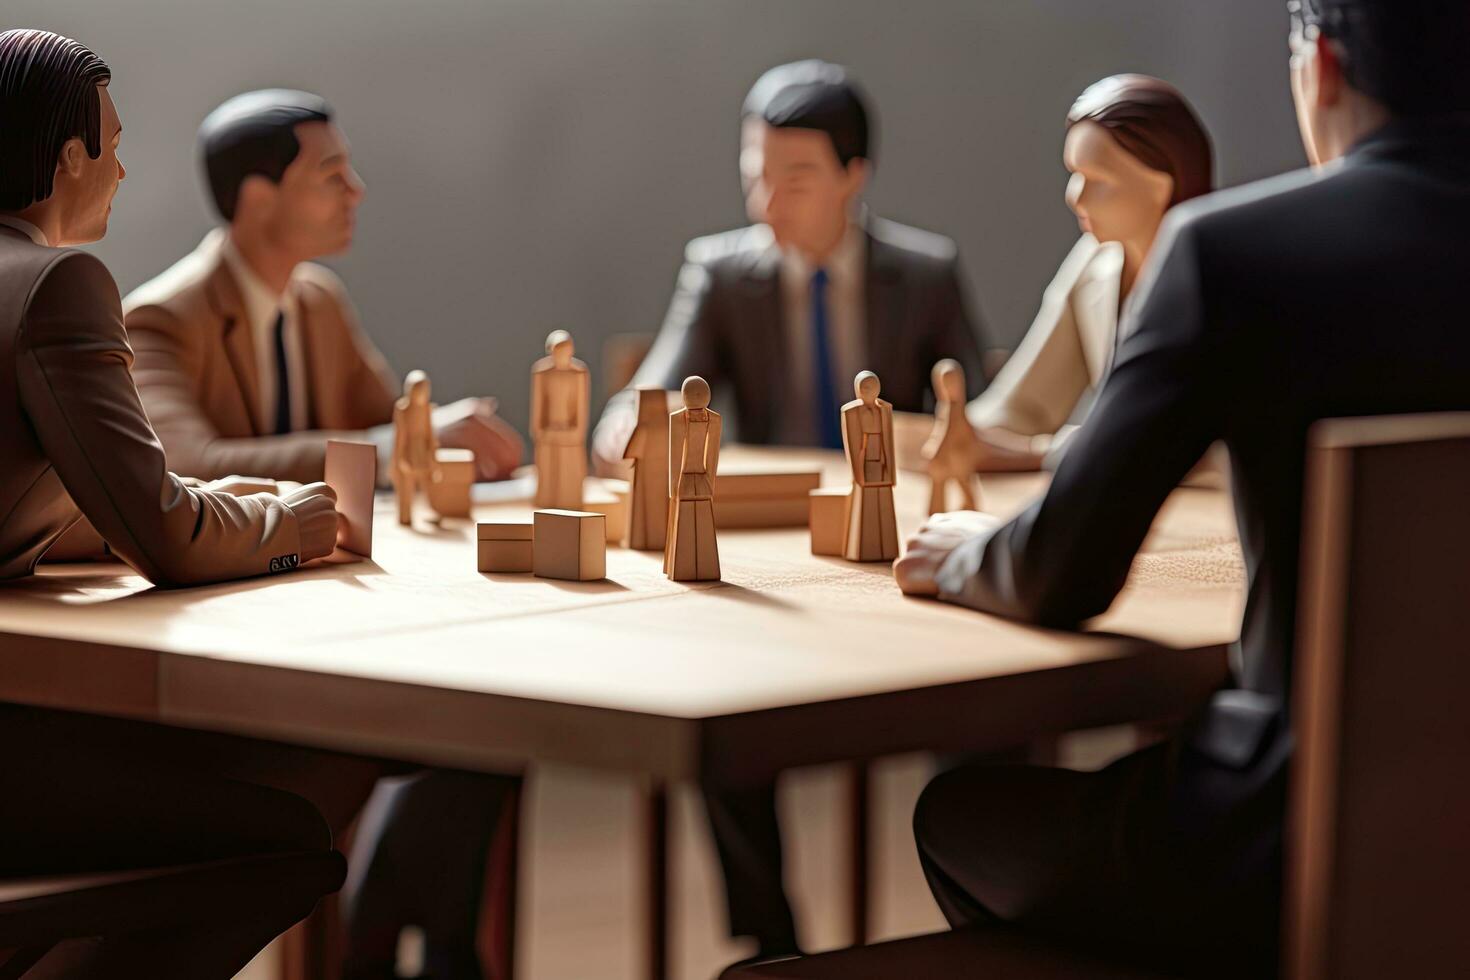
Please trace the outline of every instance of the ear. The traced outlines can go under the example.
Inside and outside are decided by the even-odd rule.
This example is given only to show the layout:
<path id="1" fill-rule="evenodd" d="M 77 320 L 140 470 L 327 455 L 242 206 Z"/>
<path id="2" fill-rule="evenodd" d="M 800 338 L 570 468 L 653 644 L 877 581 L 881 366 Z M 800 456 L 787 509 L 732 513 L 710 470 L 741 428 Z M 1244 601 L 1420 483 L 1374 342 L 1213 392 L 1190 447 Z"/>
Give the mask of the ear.
<path id="1" fill-rule="evenodd" d="M 861 158 L 854 158 L 848 162 L 846 169 L 846 179 L 848 186 L 848 192 L 850 196 L 855 197 L 861 194 L 864 190 L 871 174 L 871 165 L 868 160 Z"/>
<path id="2" fill-rule="evenodd" d="M 1318 108 L 1329 108 L 1341 101 L 1346 84 L 1339 50 L 1336 44 L 1327 36 L 1319 34 L 1313 42 L 1315 56 L 1308 65 L 1309 83 L 1312 87 L 1313 104 Z"/>
<path id="3" fill-rule="evenodd" d="M 236 219 L 247 213 L 258 213 L 272 207 L 279 191 L 279 186 L 261 174 L 250 174 L 240 183 L 235 212 Z"/>
<path id="4" fill-rule="evenodd" d="M 64 143 L 58 156 L 57 167 L 58 174 L 64 174 L 73 178 L 79 177 L 89 157 L 84 142 L 79 138 L 71 138 Z"/>

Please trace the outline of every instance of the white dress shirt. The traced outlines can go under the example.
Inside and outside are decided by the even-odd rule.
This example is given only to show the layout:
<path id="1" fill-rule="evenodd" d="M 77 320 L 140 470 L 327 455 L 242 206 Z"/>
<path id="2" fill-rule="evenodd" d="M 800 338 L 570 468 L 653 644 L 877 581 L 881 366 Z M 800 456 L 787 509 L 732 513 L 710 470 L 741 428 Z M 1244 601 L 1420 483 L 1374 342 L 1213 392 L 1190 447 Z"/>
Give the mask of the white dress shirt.
<path id="1" fill-rule="evenodd" d="M 276 414 L 277 378 L 274 328 L 278 314 L 284 313 L 285 350 L 289 383 L 291 431 L 300 431 L 309 428 L 308 395 L 305 361 L 301 339 L 299 308 L 289 290 L 280 296 L 265 284 L 239 251 L 230 235 L 225 234 L 222 245 L 222 255 L 239 288 L 250 330 L 256 359 L 260 416 L 268 429 L 274 426 Z"/>
<path id="2" fill-rule="evenodd" d="M 12 228 L 26 234 L 36 244 L 43 247 L 51 247 L 49 242 L 44 233 L 36 226 L 30 222 L 8 214 L 0 214 L 0 225 Z"/>
<path id="3" fill-rule="evenodd" d="M 821 266 L 827 273 L 827 324 L 834 392 L 840 404 L 853 399 L 853 377 L 864 369 L 878 370 L 878 366 L 866 364 L 866 252 L 863 228 L 850 222 L 842 239 Z M 780 261 L 780 277 L 793 405 L 809 406 L 815 396 L 811 280 L 818 266 L 797 249 L 782 249 Z M 794 441 L 811 441 L 818 432 L 812 419 L 813 428 L 806 438 Z M 809 417 L 811 409 L 799 414 Z"/>

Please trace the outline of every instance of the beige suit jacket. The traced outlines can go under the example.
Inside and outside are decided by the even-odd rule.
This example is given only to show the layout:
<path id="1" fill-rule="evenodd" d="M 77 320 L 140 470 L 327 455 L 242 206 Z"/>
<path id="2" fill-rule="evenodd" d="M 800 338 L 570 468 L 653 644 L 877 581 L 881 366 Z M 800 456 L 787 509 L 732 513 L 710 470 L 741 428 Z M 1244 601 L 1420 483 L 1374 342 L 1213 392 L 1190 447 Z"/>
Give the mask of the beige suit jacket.
<path id="1" fill-rule="evenodd" d="M 129 370 L 134 358 L 125 336 L 117 287 L 103 263 L 85 252 L 43 247 L 15 229 L 0 226 L 0 579 L 27 575 L 56 540 L 85 516 L 120 556 L 157 584 L 181 585 L 229 579 L 294 568 L 300 563 L 297 518 L 281 500 L 263 495 L 240 498 L 189 488 L 166 469 L 164 452 L 145 413 Z"/>
<path id="2" fill-rule="evenodd" d="M 1023 435 L 1049 435 L 1061 432 L 1089 388 L 1097 386 L 1109 367 L 1116 340 L 1119 300 L 1124 259 L 1121 245 L 1101 242 L 1085 234 L 1068 256 L 1044 294 L 1042 305 L 1026 336 L 987 390 L 970 404 L 966 414 L 975 426 L 998 426 Z"/>
<path id="3" fill-rule="evenodd" d="M 206 479 L 243 474 L 306 482 L 322 479 L 327 439 L 364 440 L 363 429 L 391 422 L 396 387 L 384 359 L 362 331 L 340 278 L 324 267 L 310 263 L 299 264 L 288 286 L 297 304 L 309 403 L 309 430 L 280 435 L 270 434 L 270 421 L 261 417 L 256 353 L 239 286 L 222 256 L 223 230 L 215 230 L 194 251 L 159 276 L 130 293 L 123 304 L 129 340 L 136 351 L 135 376 L 143 400 L 175 471 Z"/>

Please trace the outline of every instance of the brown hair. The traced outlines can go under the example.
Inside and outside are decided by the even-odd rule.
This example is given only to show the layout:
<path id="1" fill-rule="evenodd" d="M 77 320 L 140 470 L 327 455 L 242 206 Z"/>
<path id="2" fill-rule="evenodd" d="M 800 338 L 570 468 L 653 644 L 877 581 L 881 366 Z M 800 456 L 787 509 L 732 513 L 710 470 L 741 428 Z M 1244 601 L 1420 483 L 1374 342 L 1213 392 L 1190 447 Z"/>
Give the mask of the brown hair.
<path id="1" fill-rule="evenodd" d="M 0 32 L 0 210 L 19 211 L 50 197 L 60 152 L 69 139 L 81 138 L 89 157 L 96 160 L 102 153 L 98 86 L 107 84 L 111 76 L 107 65 L 89 49 L 74 40 L 46 31 L 19 29 Z"/>
<path id="2" fill-rule="evenodd" d="M 1142 74 L 1118 74 L 1092 84 L 1076 99 L 1067 116 L 1068 128 L 1085 121 L 1103 126 L 1126 151 L 1150 168 L 1170 175 L 1174 184 L 1170 207 L 1213 190 L 1212 144 L 1204 125 L 1182 94 L 1170 83 Z"/>

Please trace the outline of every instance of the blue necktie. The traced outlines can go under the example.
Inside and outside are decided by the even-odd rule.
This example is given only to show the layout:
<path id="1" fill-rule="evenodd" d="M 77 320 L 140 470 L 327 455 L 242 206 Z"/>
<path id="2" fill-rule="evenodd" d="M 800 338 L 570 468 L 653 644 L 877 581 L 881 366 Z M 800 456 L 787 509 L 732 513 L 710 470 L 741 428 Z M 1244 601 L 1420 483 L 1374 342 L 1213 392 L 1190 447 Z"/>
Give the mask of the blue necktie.
<path id="1" fill-rule="evenodd" d="M 287 356 L 284 331 L 285 327 L 283 313 L 278 313 L 274 329 L 276 376 L 277 383 L 274 433 L 284 434 L 292 431 L 291 418 L 290 391 Z"/>
<path id="2" fill-rule="evenodd" d="M 832 357 L 828 325 L 827 296 L 828 272 L 820 267 L 812 274 L 811 291 L 812 355 L 815 375 L 814 396 L 818 436 L 822 448 L 839 449 L 843 447 L 838 405 L 832 376 Z"/>

